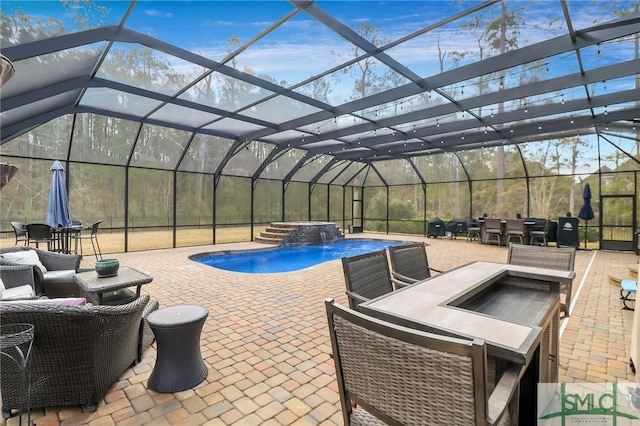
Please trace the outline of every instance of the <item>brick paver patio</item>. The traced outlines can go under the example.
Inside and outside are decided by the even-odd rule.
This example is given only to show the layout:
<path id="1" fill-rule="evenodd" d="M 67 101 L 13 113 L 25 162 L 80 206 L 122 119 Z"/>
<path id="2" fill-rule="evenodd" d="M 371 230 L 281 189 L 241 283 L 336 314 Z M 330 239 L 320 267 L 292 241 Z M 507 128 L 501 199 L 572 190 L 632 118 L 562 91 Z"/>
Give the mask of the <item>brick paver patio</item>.
<path id="1" fill-rule="evenodd" d="M 332 261 L 302 271 L 280 274 L 245 274 L 222 271 L 188 260 L 189 255 L 211 251 L 265 247 L 254 242 L 223 245 L 114 254 L 122 264 L 153 275 L 155 281 L 143 287 L 143 291 L 156 297 L 162 307 L 180 303 L 201 304 L 209 308 L 209 316 L 204 326 L 201 341 L 202 355 L 210 369 L 206 380 L 193 389 L 173 394 L 160 394 L 148 389 L 146 383 L 155 362 L 155 344 L 146 352 L 142 362 L 126 372 L 100 403 L 96 413 L 87 413 L 79 406 L 38 409 L 33 416 L 38 426 L 111 425 L 341 425 L 342 421 L 323 303 L 328 296 L 347 305 L 340 260 Z M 628 266 L 637 265 L 638 257 L 632 253 L 579 250 L 577 254 L 572 316 L 561 323 L 560 378 L 562 382 L 593 382 L 630 381 L 634 379 L 628 366 L 632 312 L 622 310 L 618 289 L 608 282 L 607 273 L 628 277 Z M 476 260 L 506 262 L 507 249 L 458 239 L 428 239 L 430 264 L 439 269 L 448 269 Z M 357 237 L 367 237 L 425 241 L 424 237 L 361 235 Z M 82 267 L 91 268 L 95 260 L 86 255 Z M 15 417 L 4 423 L 8 425 L 18 424 Z"/>

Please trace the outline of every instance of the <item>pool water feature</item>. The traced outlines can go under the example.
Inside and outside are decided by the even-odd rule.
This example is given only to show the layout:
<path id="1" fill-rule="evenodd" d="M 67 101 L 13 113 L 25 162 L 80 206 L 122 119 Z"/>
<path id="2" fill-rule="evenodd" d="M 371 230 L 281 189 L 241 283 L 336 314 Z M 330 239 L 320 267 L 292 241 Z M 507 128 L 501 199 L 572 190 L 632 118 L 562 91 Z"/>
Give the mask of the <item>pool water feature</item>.
<path id="1" fill-rule="evenodd" d="M 384 240 L 364 239 L 346 239 L 326 244 L 299 246 L 294 246 L 264 249 L 214 252 L 199 254 L 190 256 L 191 260 L 224 270 L 247 273 L 278 273 L 296 271 L 329 261 L 385 249 L 391 246 L 406 245 L 408 242 Z"/>

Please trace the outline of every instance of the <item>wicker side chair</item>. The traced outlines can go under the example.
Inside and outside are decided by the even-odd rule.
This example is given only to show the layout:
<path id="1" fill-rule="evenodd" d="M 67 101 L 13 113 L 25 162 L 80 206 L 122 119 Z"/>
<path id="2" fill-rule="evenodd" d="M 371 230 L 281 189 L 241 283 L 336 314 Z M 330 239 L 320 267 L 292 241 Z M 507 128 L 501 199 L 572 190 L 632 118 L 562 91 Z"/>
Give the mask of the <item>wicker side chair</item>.
<path id="1" fill-rule="evenodd" d="M 567 271 L 575 271 L 575 263 L 576 247 L 561 248 L 525 245 L 521 245 L 510 243 L 508 251 L 507 263 L 517 265 L 543 268 Z M 572 292 L 572 282 L 568 283 L 564 283 L 560 285 L 560 294 L 563 296 L 561 302 L 561 311 L 567 318 L 570 314 L 570 308 Z"/>
<path id="2" fill-rule="evenodd" d="M 418 243 L 410 244 L 399 246 L 390 246 L 388 250 L 391 264 L 392 274 L 396 286 L 402 287 L 431 277 L 431 271 L 441 273 L 442 271 L 431 267 L 428 260 L 425 243 L 422 242 Z"/>
<path id="3" fill-rule="evenodd" d="M 20 242 L 24 243 L 21 245 L 28 245 L 28 238 L 27 229 L 26 225 L 20 222 L 11 222 L 11 225 L 14 231 L 15 241 L 16 247 Z"/>
<path id="4" fill-rule="evenodd" d="M 394 290 L 387 257 L 386 250 L 377 251 L 355 256 L 342 258 L 342 263 L 346 286 L 346 293 L 349 299 L 349 304 L 352 309 L 357 309 L 359 304 L 387 293 Z"/>
<path id="5" fill-rule="evenodd" d="M 34 325 L 34 336 L 31 357 L 31 380 L 30 403 L 32 408 L 57 406 L 84 405 L 88 411 L 95 411 L 100 400 L 125 371 L 139 359 L 139 337 L 143 312 L 151 297 L 146 294 L 128 304 L 115 306 L 71 306 L 32 302 L 17 302 L 0 306 L 0 313 L 3 323 L 26 323 Z M 20 376 L 18 368 L 4 357 L 0 357 L 0 391 L 2 395 L 2 410 L 4 419 L 10 417 L 12 410 L 20 406 L 19 384 Z"/>
<path id="6" fill-rule="evenodd" d="M 40 268 L 33 266 L 36 295 L 45 295 L 50 298 L 63 297 L 75 297 L 79 296 L 79 289 L 72 277 L 57 277 L 53 273 L 54 277 L 48 277 L 42 272 Z M 33 250 L 37 253 L 39 259 L 47 271 L 78 271 L 82 257 L 79 255 L 65 254 L 52 252 L 36 249 L 26 246 L 13 246 L 0 248 L 0 256 L 6 253 Z"/>
<path id="7" fill-rule="evenodd" d="M 515 425 L 518 421 L 519 376 L 524 366 L 509 363 L 492 392 L 488 390 L 488 367 L 486 345 L 482 340 L 466 340 L 422 332 L 382 321 L 338 305 L 331 299 L 325 302 L 343 416 L 345 425 L 472 425 Z"/>

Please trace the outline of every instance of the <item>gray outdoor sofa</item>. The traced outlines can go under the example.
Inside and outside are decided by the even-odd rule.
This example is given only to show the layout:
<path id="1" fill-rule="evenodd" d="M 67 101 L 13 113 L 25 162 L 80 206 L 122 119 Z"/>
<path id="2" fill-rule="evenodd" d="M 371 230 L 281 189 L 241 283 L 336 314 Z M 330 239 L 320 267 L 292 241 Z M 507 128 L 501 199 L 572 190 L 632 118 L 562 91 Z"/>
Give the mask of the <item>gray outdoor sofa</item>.
<path id="1" fill-rule="evenodd" d="M 31 356 L 31 389 L 30 402 L 31 408 L 56 406 L 83 405 L 89 411 L 95 411 L 100 400 L 125 371 L 141 359 L 143 353 L 155 339 L 145 317 L 158 308 L 158 302 L 147 294 L 125 305 L 109 306 L 89 305 L 77 306 L 55 303 L 66 299 L 46 299 L 4 302 L 0 303 L 0 315 L 3 324 L 27 323 L 34 326 L 33 346 Z M 0 385 L 3 418 L 9 418 L 14 410 L 20 407 L 20 376 L 18 368 L 5 357 L 0 357 Z"/>

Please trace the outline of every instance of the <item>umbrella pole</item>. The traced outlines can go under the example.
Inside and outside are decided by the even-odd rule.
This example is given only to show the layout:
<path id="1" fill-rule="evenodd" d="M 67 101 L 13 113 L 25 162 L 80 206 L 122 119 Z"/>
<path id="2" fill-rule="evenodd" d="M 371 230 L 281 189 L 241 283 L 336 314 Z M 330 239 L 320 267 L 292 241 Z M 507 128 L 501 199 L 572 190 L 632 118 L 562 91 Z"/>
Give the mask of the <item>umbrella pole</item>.
<path id="1" fill-rule="evenodd" d="M 585 250 L 587 249 L 587 232 L 588 228 L 587 225 L 588 227 L 587 223 L 588 225 L 588 220 L 585 220 Z"/>

